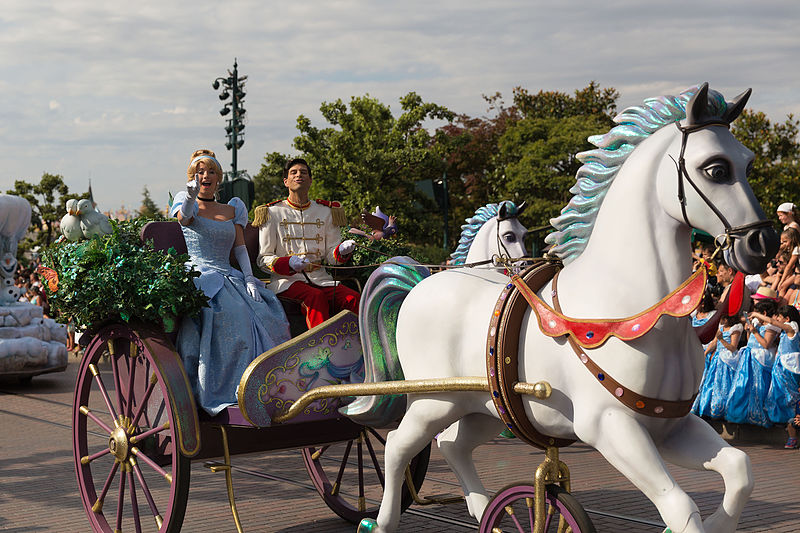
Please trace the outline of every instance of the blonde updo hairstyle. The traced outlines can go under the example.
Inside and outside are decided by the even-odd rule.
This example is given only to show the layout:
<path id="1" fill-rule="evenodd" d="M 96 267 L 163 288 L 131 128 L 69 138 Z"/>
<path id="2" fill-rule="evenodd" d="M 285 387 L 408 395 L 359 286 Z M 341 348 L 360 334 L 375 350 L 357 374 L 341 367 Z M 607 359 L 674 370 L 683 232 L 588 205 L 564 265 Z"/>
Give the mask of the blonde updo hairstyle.
<path id="1" fill-rule="evenodd" d="M 190 163 L 187 169 L 187 181 L 193 180 L 197 167 L 200 163 L 204 163 L 208 169 L 208 167 L 214 168 L 221 180 L 223 176 L 223 171 L 213 151 L 206 149 L 199 149 L 193 153 L 190 159 Z M 207 157 L 195 161 L 199 156 L 209 156 L 215 159 L 210 159 Z"/>

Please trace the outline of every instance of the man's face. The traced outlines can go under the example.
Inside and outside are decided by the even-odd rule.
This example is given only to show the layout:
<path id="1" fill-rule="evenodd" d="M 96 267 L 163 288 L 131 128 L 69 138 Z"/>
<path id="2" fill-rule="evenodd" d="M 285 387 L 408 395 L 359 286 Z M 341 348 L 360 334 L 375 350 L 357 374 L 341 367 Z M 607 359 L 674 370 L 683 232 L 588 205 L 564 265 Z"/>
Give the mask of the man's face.
<path id="1" fill-rule="evenodd" d="M 723 283 L 730 283 L 733 278 L 733 270 L 726 265 L 721 265 L 718 267 L 717 276 L 718 280 Z"/>
<path id="2" fill-rule="evenodd" d="M 288 171 L 288 176 L 284 180 L 285 186 L 292 192 L 307 192 L 311 185 L 312 180 L 307 166 L 303 164 L 299 163 L 292 166 Z"/>

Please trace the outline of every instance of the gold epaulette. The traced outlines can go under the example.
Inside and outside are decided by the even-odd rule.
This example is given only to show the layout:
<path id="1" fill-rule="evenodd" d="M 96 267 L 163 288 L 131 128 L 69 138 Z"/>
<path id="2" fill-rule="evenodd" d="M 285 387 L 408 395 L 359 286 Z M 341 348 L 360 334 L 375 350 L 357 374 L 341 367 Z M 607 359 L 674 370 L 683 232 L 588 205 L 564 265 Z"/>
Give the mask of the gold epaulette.
<path id="1" fill-rule="evenodd" d="M 264 224 L 269 221 L 269 206 L 276 204 L 284 200 L 276 200 L 276 201 L 256 207 L 254 211 L 254 218 L 252 224 L 253 226 L 258 227 Z"/>
<path id="2" fill-rule="evenodd" d="M 331 210 L 332 218 L 332 222 L 339 227 L 348 225 L 347 218 L 344 210 L 339 202 L 316 199 L 316 203 L 329 207 Z"/>

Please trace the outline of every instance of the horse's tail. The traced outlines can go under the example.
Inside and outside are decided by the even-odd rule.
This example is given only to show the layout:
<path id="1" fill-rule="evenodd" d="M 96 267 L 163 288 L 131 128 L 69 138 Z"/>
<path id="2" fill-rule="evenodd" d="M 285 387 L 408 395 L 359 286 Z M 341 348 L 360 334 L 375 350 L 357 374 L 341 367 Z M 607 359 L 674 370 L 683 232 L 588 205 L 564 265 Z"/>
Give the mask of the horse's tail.
<path id="1" fill-rule="evenodd" d="M 404 376 L 398 357 L 396 341 L 396 325 L 400 308 L 406 296 L 419 282 L 430 275 L 430 271 L 416 261 L 408 257 L 394 257 L 377 268 L 369 278 L 362 292 L 359 316 L 359 326 L 365 366 L 365 382 L 378 382 L 403 380 Z M 381 396 L 363 396 L 341 408 L 340 412 L 346 415 L 358 423 L 374 427 L 382 427 L 390 424 L 402 416 L 406 407 L 406 396 L 402 394 Z"/>

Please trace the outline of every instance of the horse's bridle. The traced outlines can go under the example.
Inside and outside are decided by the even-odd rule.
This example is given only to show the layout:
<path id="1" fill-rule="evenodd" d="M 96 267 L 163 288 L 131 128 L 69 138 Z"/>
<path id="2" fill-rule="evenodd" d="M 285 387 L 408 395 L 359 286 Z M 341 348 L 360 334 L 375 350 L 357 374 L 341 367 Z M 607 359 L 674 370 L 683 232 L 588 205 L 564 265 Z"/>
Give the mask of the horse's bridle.
<path id="1" fill-rule="evenodd" d="M 711 126 L 722 126 L 729 128 L 729 123 L 721 119 L 708 121 L 684 127 L 678 122 L 675 123 L 682 136 L 679 158 L 677 162 L 671 157 L 676 165 L 678 188 L 678 197 L 684 221 L 690 228 L 697 228 L 689 222 L 686 207 L 685 180 L 689 183 L 703 201 L 724 225 L 725 229 L 723 242 L 718 241 L 722 235 L 715 236 L 715 242 L 721 249 L 726 249 L 731 246 L 733 238 L 743 235 L 750 230 L 765 227 L 772 227 L 772 222 L 765 219 L 742 225 L 733 227 L 726 218 L 707 196 L 703 193 L 687 172 L 684 155 L 689 134 Z"/>

